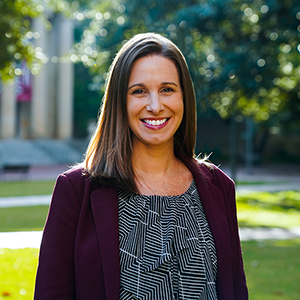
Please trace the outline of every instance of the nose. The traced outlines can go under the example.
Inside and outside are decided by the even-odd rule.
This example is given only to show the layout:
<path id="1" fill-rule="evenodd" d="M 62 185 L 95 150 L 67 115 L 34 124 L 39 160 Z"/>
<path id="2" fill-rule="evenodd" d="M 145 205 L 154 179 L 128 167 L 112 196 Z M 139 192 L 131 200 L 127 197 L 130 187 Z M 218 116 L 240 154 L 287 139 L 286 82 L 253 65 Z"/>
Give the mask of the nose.
<path id="1" fill-rule="evenodd" d="M 157 93 L 150 93 L 149 98 L 149 102 L 146 107 L 147 111 L 149 111 L 153 113 L 154 115 L 158 115 L 164 108 L 163 104 L 160 97 Z"/>

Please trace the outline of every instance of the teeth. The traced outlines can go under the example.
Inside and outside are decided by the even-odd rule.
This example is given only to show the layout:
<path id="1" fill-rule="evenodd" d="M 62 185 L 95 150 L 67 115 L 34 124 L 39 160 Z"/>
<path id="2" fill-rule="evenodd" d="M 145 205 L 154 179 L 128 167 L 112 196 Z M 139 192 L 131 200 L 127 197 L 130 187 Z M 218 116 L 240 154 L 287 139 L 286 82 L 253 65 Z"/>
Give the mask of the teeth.
<path id="1" fill-rule="evenodd" d="M 160 125 L 166 122 L 167 121 L 166 117 L 165 119 L 159 120 L 150 120 L 144 119 L 144 122 L 151 125 L 155 126 Z"/>

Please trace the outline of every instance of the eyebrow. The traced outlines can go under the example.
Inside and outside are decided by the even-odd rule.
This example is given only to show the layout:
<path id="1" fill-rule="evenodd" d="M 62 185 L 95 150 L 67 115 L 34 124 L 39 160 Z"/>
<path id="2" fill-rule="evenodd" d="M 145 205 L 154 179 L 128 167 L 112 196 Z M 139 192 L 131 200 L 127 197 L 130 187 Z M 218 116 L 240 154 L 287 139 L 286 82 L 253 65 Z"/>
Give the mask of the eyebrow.
<path id="1" fill-rule="evenodd" d="M 141 87 L 145 87 L 145 84 L 141 83 L 137 83 L 135 84 L 134 84 L 129 87 L 128 86 L 128 90 L 129 90 L 137 86 Z M 176 83 L 172 82 L 162 82 L 161 85 L 173 85 L 177 87 L 178 85 Z"/>

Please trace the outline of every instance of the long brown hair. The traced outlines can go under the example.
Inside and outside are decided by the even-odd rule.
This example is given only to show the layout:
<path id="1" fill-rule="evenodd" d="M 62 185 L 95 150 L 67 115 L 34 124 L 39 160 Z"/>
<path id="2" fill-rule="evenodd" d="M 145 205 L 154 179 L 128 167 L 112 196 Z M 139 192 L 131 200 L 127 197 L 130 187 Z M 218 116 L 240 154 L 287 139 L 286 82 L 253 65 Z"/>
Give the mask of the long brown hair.
<path id="1" fill-rule="evenodd" d="M 85 160 L 84 162 L 87 173 L 92 177 L 108 184 L 112 184 L 120 188 L 136 192 L 135 175 L 132 166 L 132 147 L 131 132 L 129 127 L 126 102 L 128 85 L 129 79 L 134 62 L 138 59 L 150 55 L 159 55 L 172 60 L 177 68 L 183 94 L 184 109 L 184 113 L 182 122 L 174 136 L 174 151 L 176 156 L 185 161 L 194 157 L 194 152 L 196 133 L 196 122 L 195 95 L 193 85 L 185 59 L 183 55 L 176 45 L 166 38 L 154 33 L 148 33 L 137 35 L 125 43 L 116 56 L 110 68 L 101 110 L 96 129 L 87 149 Z"/>

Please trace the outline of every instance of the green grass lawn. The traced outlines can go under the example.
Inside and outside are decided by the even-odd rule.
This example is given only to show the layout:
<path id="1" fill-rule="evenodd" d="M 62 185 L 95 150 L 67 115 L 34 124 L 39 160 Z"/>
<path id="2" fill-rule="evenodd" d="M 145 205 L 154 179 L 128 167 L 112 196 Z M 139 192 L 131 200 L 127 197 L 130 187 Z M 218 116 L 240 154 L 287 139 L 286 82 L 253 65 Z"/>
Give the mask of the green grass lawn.
<path id="1" fill-rule="evenodd" d="M 45 205 L 46 206 L 38 206 L 20 207 L 4 208 L 0 208 L 0 232 L 17 231 L 39 231 L 43 229 L 48 212 L 49 206 Z"/>
<path id="2" fill-rule="evenodd" d="M 250 300 L 299 300 L 300 290 L 299 281 L 300 283 L 300 261 L 299 257 L 300 249 L 300 239 L 294 239 L 296 240 L 280 241 L 269 241 L 257 242 L 253 241 L 247 242 L 242 242 L 242 246 L 244 259 L 246 277 L 250 296 Z"/>
<path id="3" fill-rule="evenodd" d="M 55 182 L 54 180 L 51 180 L 47 181 L 13 181 L 9 182 L 5 181 L 1 182 L 0 180 L 0 197 L 18 196 L 31 195 L 45 195 L 50 194 L 52 193 Z"/>
<path id="4" fill-rule="evenodd" d="M 242 242 L 245 268 L 250 297 L 250 300 L 298 300 L 300 292 L 300 271 L 300 262 L 299 258 L 300 248 L 300 238 L 293 240 L 286 241 Z M 0 249 L 0 299 L 21 299 L 28 300 L 33 298 L 34 283 L 35 279 L 37 265 L 38 249 Z"/>
<path id="5" fill-rule="evenodd" d="M 0 208 L 0 232 L 15 231 L 23 231 L 42 230 L 46 219 L 49 207 L 46 205 L 42 206 L 19 207 L 5 208 Z M 49 181 L 20 181 L 4 182 L 0 182 L 0 197 L 20 196 L 33 195 L 47 195 L 52 193 L 55 182 L 53 179 Z"/>
<path id="6" fill-rule="evenodd" d="M 283 191 L 279 192 L 253 192 L 245 194 L 237 194 L 237 204 L 239 224 L 240 226 L 249 227 L 255 227 L 259 226 L 268 227 L 277 227 L 288 228 L 298 226 L 300 226 L 300 191 Z"/>
<path id="7" fill-rule="evenodd" d="M 34 286 L 37 264 L 38 253 L 38 249 L 30 249 L 0 249 L 0 299 L 14 299 L 18 300 L 20 299 L 29 300 L 33 299 Z"/>

